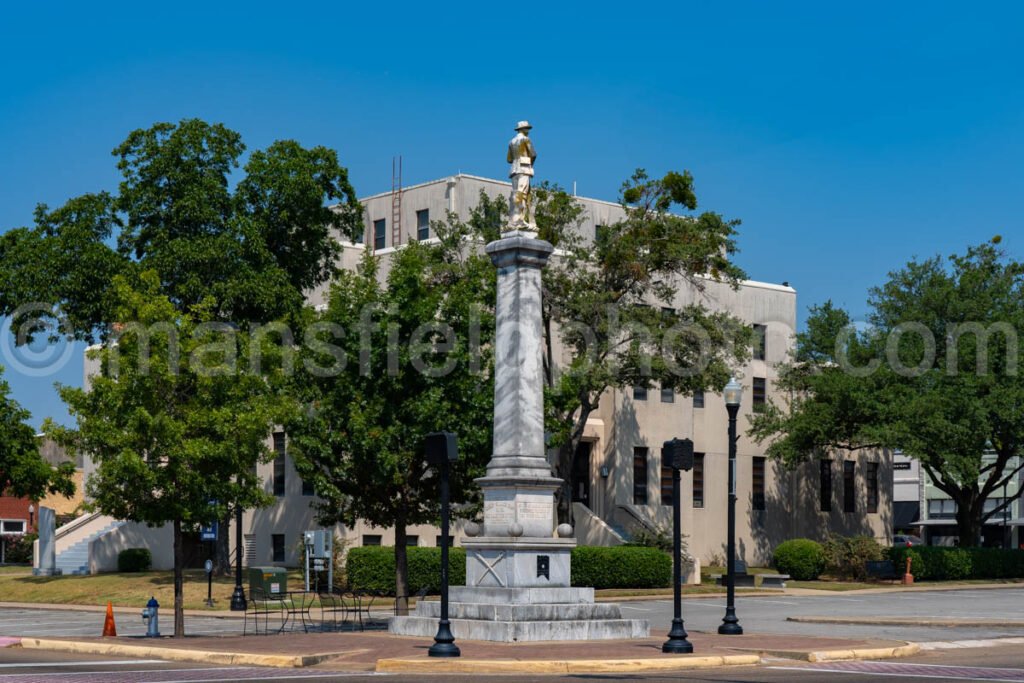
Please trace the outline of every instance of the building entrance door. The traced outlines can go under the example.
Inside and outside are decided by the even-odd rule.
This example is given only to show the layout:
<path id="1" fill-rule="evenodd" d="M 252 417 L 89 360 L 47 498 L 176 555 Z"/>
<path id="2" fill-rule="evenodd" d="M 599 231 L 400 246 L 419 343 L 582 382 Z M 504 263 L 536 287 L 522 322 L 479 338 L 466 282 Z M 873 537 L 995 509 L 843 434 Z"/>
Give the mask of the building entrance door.
<path id="1" fill-rule="evenodd" d="M 571 482 L 573 502 L 580 502 L 589 507 L 590 481 L 590 462 L 592 446 L 592 442 L 580 442 L 576 450 L 573 461 Z"/>

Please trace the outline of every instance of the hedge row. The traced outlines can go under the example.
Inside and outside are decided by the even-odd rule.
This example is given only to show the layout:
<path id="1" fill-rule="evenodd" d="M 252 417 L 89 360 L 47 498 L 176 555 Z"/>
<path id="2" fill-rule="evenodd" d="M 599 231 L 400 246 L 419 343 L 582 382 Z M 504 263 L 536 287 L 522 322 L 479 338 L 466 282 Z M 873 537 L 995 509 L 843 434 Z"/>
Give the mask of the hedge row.
<path id="1" fill-rule="evenodd" d="M 573 586 L 592 587 L 599 589 L 614 588 L 658 588 L 671 586 L 672 559 L 670 554 L 656 548 L 649 547 L 627 546 L 598 547 L 594 546 L 579 546 L 573 549 L 571 559 L 571 578 Z"/>
<path id="2" fill-rule="evenodd" d="M 119 552 L 117 560 L 118 566 L 118 571 L 122 573 L 141 572 L 149 571 L 152 565 L 152 558 L 151 551 L 147 548 L 129 548 Z"/>
<path id="3" fill-rule="evenodd" d="M 611 547 L 578 547 L 572 550 L 572 582 L 574 586 L 591 586 L 595 588 L 649 588 L 671 586 L 672 563 L 669 555 L 655 548 L 624 546 Z M 347 552 L 346 571 L 351 588 L 382 591 L 393 594 L 395 589 L 395 570 L 394 547 L 354 547 Z M 440 592 L 440 548 L 410 547 L 408 551 L 408 583 L 410 592 L 414 593 L 425 587 L 432 593 Z M 449 585 L 465 585 L 466 554 L 464 548 L 451 548 L 449 555 Z"/>
<path id="4" fill-rule="evenodd" d="M 815 541 L 801 538 L 784 541 L 775 549 L 773 560 L 774 567 L 781 573 L 790 575 L 795 581 L 815 581 L 824 570 L 826 565 L 825 555 L 821 545 Z"/>
<path id="5" fill-rule="evenodd" d="M 912 558 L 912 573 L 916 580 L 949 580 L 974 579 L 1024 578 L 1024 550 L 1012 550 L 996 548 L 968 548 L 925 546 L 899 546 L 889 549 L 888 554 L 898 571 L 903 571 L 907 555 Z"/>
<path id="6" fill-rule="evenodd" d="M 351 588 L 380 591 L 389 594 L 395 593 L 395 565 L 394 548 L 387 546 L 352 547 L 347 553 L 346 574 Z M 408 547 L 407 553 L 409 592 L 414 594 L 423 588 L 435 594 L 440 592 L 441 549 L 428 547 Z M 466 556 L 464 548 L 449 548 L 449 585 L 465 585 Z"/>

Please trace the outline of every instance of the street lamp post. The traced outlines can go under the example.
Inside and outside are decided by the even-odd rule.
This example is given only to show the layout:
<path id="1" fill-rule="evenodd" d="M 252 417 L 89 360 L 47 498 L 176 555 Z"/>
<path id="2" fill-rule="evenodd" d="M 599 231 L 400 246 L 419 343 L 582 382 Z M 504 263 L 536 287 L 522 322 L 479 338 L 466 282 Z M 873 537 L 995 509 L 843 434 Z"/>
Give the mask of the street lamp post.
<path id="1" fill-rule="evenodd" d="M 724 396 L 729 418 L 728 435 L 728 460 L 729 464 L 728 479 L 729 490 L 728 494 L 727 551 L 727 600 L 726 613 L 718 630 L 719 635 L 741 635 L 743 631 L 735 614 L 734 600 L 735 596 L 735 516 L 736 494 L 736 421 L 742 395 L 742 385 L 732 377 L 724 389 Z"/>
<path id="2" fill-rule="evenodd" d="M 449 465 L 457 460 L 458 456 L 456 435 L 449 432 L 438 432 L 427 435 L 425 443 L 426 458 L 429 465 L 440 468 L 441 523 L 441 613 L 435 643 L 428 649 L 428 657 L 460 657 L 461 651 L 454 643 L 454 637 L 451 631 L 448 612 L 449 578 L 448 566 L 450 535 L 449 521 L 450 517 L 449 502 Z"/>
<path id="3" fill-rule="evenodd" d="M 242 583 L 242 559 L 243 547 L 242 516 L 243 512 L 240 503 L 236 507 L 235 523 L 236 547 L 236 558 L 235 587 L 231 598 L 230 607 L 230 611 L 245 611 L 247 608 L 247 603 Z"/>
<path id="4" fill-rule="evenodd" d="M 692 470 L 694 459 L 693 442 L 689 439 L 674 439 L 664 442 L 662 450 L 662 463 L 668 463 L 672 466 L 673 486 L 673 557 L 674 615 L 668 639 L 662 646 L 663 653 L 693 653 L 693 645 L 688 641 L 681 614 L 681 565 L 680 470 Z"/>

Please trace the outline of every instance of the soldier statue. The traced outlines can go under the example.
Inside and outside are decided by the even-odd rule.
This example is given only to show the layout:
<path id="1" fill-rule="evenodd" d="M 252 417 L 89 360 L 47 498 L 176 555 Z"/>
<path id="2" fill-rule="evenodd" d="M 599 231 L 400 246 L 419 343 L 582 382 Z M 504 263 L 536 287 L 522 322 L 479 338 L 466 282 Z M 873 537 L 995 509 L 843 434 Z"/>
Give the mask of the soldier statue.
<path id="1" fill-rule="evenodd" d="M 532 218 L 532 199 L 530 183 L 534 173 L 533 164 L 537 156 L 532 142 L 528 136 L 532 126 L 526 121 L 520 121 L 516 126 L 517 135 L 509 142 L 507 160 L 511 165 L 509 176 L 512 180 L 512 191 L 510 201 L 510 216 L 509 225 L 514 230 L 522 229 L 535 230 Z"/>

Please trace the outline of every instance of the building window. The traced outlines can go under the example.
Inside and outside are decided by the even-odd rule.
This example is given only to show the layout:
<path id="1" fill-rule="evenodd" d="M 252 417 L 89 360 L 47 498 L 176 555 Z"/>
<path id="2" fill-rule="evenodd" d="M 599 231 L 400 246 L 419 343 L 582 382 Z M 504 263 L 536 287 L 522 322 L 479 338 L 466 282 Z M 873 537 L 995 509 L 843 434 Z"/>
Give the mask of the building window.
<path id="1" fill-rule="evenodd" d="M 673 503 L 673 469 L 669 463 L 662 462 L 661 467 L 660 489 L 661 493 L 661 505 L 671 507 Z"/>
<path id="2" fill-rule="evenodd" d="M 285 534 L 272 534 L 271 541 L 272 539 L 272 562 L 285 562 Z"/>
<path id="3" fill-rule="evenodd" d="M 364 232 L 361 232 L 355 236 L 354 244 L 363 244 L 365 240 L 365 236 Z M 364 230 L 365 232 L 365 228 L 364 226 Z"/>
<path id="4" fill-rule="evenodd" d="M 385 219 L 381 219 L 373 221 L 374 243 L 374 249 L 382 249 L 386 246 L 385 235 Z"/>
<path id="5" fill-rule="evenodd" d="M 25 520 L 0 520 L 0 533 L 9 534 L 24 534 L 26 529 L 26 524 Z"/>
<path id="6" fill-rule="evenodd" d="M 302 485 L 302 489 L 301 494 L 304 496 L 315 496 L 315 490 L 314 483 L 305 479 L 301 480 Z"/>
<path id="7" fill-rule="evenodd" d="M 695 390 L 693 394 L 693 408 L 697 409 L 698 408 L 702 409 L 705 405 L 705 395 L 703 390 Z"/>
<path id="8" fill-rule="evenodd" d="M 284 496 L 286 484 L 286 441 L 284 432 L 275 432 L 273 435 L 273 446 L 276 456 L 273 462 L 273 494 L 276 496 Z"/>
<path id="9" fill-rule="evenodd" d="M 827 459 L 821 459 L 819 462 L 819 487 L 820 495 L 819 510 L 825 512 L 830 512 L 832 508 L 832 476 L 831 461 Z"/>
<path id="10" fill-rule="evenodd" d="M 382 535 L 362 535 L 362 545 L 367 547 L 372 546 L 381 546 L 382 542 Z"/>
<path id="11" fill-rule="evenodd" d="M 954 519 L 957 511 L 957 506 L 956 502 L 950 499 L 928 499 L 928 519 Z"/>
<path id="12" fill-rule="evenodd" d="M 429 219 L 429 210 L 425 209 L 416 211 L 417 233 L 417 239 L 420 241 L 424 241 L 430 238 Z"/>
<path id="13" fill-rule="evenodd" d="M 244 534 L 244 564 L 248 567 L 255 565 L 256 561 L 256 539 L 255 534 Z"/>
<path id="14" fill-rule="evenodd" d="M 766 458 L 757 456 L 752 458 L 752 508 L 755 510 L 766 510 L 765 491 L 765 468 Z"/>
<path id="15" fill-rule="evenodd" d="M 639 401 L 646 401 L 648 392 L 647 387 L 641 386 L 633 386 L 633 399 Z"/>
<path id="16" fill-rule="evenodd" d="M 406 535 L 406 547 L 417 547 L 419 544 L 419 535 Z"/>
<path id="17" fill-rule="evenodd" d="M 661 402 L 666 403 L 674 403 L 675 390 L 671 387 L 662 387 L 660 391 Z"/>
<path id="18" fill-rule="evenodd" d="M 855 462 L 850 460 L 843 461 L 843 506 L 844 512 L 849 513 L 855 512 Z"/>
<path id="19" fill-rule="evenodd" d="M 694 464 L 692 472 L 692 496 L 694 508 L 704 508 L 704 469 L 705 453 L 694 453 Z"/>
<path id="20" fill-rule="evenodd" d="M 752 387 L 752 407 L 754 412 L 764 412 L 766 405 L 766 379 L 754 377 Z"/>
<path id="21" fill-rule="evenodd" d="M 878 500 L 879 496 L 878 483 L 878 462 L 868 462 L 866 465 L 866 481 L 867 503 L 867 513 L 878 513 Z"/>
<path id="22" fill-rule="evenodd" d="M 595 242 L 600 242 L 606 239 L 608 235 L 607 226 L 603 225 L 595 225 Z"/>
<path id="23" fill-rule="evenodd" d="M 435 542 L 436 547 L 443 547 L 443 539 L 442 535 L 437 535 L 436 538 L 436 544 Z M 448 540 L 448 547 L 454 547 L 454 536 L 449 535 Z"/>
<path id="24" fill-rule="evenodd" d="M 637 505 L 646 505 L 648 501 L 647 485 L 648 481 L 648 449 L 645 447 L 635 447 L 633 457 L 633 503 Z"/>
<path id="25" fill-rule="evenodd" d="M 754 359 L 759 360 L 765 360 L 766 356 L 766 326 L 759 324 L 753 324 L 753 341 L 752 354 Z"/>

